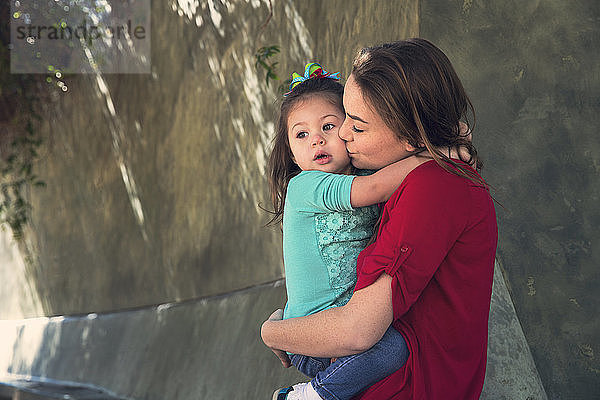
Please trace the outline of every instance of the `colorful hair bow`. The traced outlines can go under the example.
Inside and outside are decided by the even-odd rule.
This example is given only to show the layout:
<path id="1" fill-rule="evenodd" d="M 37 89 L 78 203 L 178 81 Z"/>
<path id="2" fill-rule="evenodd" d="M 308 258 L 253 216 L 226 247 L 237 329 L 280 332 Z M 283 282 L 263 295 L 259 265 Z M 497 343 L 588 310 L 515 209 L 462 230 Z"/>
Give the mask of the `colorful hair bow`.
<path id="1" fill-rule="evenodd" d="M 289 86 L 289 92 L 285 93 L 284 96 L 289 95 L 298 84 L 312 78 L 330 78 L 336 80 L 340 80 L 339 72 L 333 73 L 329 73 L 322 68 L 320 64 L 313 62 L 306 64 L 305 69 L 304 75 L 300 75 L 296 72 L 292 73 L 291 78 L 291 82 Z"/>

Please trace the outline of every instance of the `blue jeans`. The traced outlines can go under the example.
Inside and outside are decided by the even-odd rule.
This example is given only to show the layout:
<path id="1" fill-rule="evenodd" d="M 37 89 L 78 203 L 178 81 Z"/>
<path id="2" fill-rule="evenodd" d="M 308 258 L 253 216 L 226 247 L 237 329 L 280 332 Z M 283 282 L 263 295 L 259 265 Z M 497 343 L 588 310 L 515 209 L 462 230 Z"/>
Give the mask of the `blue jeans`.
<path id="1" fill-rule="evenodd" d="M 409 352 L 405 340 L 399 332 L 390 326 L 380 341 L 371 348 L 362 353 L 338 358 L 335 362 L 331 363 L 331 359 L 305 356 L 295 354 L 291 355 L 291 362 L 298 370 L 312 379 L 311 383 L 316 392 L 325 400 L 348 400 L 370 386 L 391 374 L 403 366 L 408 358 Z"/>

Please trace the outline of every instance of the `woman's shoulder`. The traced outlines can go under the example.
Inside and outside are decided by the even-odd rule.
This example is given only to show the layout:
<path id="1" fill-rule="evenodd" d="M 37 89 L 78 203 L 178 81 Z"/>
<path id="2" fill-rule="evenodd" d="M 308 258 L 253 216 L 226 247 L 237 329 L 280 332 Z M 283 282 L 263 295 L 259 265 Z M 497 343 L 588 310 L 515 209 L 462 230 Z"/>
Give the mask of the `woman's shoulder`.
<path id="1" fill-rule="evenodd" d="M 425 162 L 417 167 L 407 175 L 403 182 L 403 186 L 417 186 L 422 187 L 425 182 L 434 187 L 431 189 L 436 189 L 440 190 L 448 186 L 455 187 L 468 187 L 475 184 L 467 178 L 456 174 L 447 170 L 434 160 L 430 160 Z M 473 168 L 464 162 L 457 161 L 457 164 L 461 166 L 467 173 L 475 176 L 479 176 Z M 448 164 L 449 168 L 458 171 L 455 166 Z"/>
<path id="2" fill-rule="evenodd" d="M 390 199 L 391 207 L 401 199 L 411 200 L 417 203 L 427 204 L 436 199 L 446 204 L 467 204 L 471 202 L 472 192 L 482 190 L 487 192 L 487 189 L 480 185 L 473 182 L 467 178 L 448 171 L 434 160 L 430 160 L 417 167 L 407 175 L 399 188 Z M 464 163 L 462 165 L 469 173 L 477 174 L 471 167 Z"/>

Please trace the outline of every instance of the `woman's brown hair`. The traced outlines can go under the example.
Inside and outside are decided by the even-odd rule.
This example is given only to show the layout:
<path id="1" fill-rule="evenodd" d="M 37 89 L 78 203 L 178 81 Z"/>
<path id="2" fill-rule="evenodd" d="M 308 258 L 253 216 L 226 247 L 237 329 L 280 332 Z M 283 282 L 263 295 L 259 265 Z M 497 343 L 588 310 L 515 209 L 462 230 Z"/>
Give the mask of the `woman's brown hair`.
<path id="1" fill-rule="evenodd" d="M 268 174 L 270 191 L 273 208 L 273 216 L 267 225 L 282 222 L 285 198 L 289 181 L 302 171 L 294 161 L 288 138 L 288 117 L 292 110 L 302 102 L 309 100 L 313 97 L 322 97 L 343 111 L 343 86 L 337 81 L 331 78 L 310 78 L 296 86 L 281 102 L 273 143 L 273 147 L 268 160 Z"/>
<path id="2" fill-rule="evenodd" d="M 487 188 L 487 183 L 476 173 L 451 159 L 449 151 L 454 148 L 463 148 L 467 150 L 468 157 L 459 152 L 460 160 L 470 164 L 474 163 L 478 171 L 484 165 L 477 155 L 477 151 L 468 138 L 469 132 L 464 132 L 460 125 L 461 121 L 473 130 L 475 116 L 473 106 L 466 93 L 459 78 L 446 55 L 432 43 L 424 39 L 414 38 L 362 49 L 353 62 L 352 75 L 366 100 L 381 117 L 385 123 L 399 138 L 404 140 L 417 149 L 426 149 L 440 166 L 450 172 L 468 179 Z M 444 153 L 440 149 L 448 149 L 448 156 Z M 473 124 L 468 118 L 473 117 Z"/>

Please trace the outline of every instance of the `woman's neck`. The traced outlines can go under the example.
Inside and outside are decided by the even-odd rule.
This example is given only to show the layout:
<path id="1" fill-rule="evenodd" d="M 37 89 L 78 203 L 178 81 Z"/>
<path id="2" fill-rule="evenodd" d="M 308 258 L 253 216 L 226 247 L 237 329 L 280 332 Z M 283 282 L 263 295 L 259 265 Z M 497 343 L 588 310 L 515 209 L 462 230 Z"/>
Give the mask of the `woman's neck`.
<path id="1" fill-rule="evenodd" d="M 462 146 L 458 148 L 454 147 L 435 147 L 434 149 L 445 156 L 451 159 L 467 162 L 471 159 L 470 165 L 474 166 L 476 162 L 476 159 L 471 157 L 471 155 L 466 147 Z M 421 150 L 423 151 L 418 152 L 417 157 L 424 157 L 430 159 L 434 159 L 431 153 L 426 149 Z"/>

